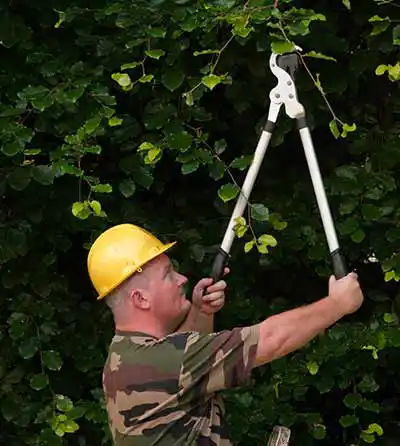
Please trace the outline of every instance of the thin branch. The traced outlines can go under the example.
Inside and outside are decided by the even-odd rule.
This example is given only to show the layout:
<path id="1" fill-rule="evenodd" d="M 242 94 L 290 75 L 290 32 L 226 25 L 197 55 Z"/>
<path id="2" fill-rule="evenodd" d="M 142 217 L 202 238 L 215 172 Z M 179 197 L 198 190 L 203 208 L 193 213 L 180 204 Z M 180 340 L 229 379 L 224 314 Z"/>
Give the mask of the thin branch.
<path id="1" fill-rule="evenodd" d="M 217 56 L 216 60 L 211 69 L 211 73 L 213 73 L 216 67 L 219 62 L 221 55 L 225 50 L 233 39 L 234 39 L 234 35 L 233 34 L 218 52 L 218 56 Z"/>
<path id="2" fill-rule="evenodd" d="M 327 98 L 326 94 L 313 75 L 307 65 L 302 54 L 298 52 L 297 52 L 308 74 L 312 80 L 314 84 L 321 94 L 323 98 L 323 99 L 327 106 L 333 118 L 341 124 L 345 124 L 338 118 L 331 105 Z"/>

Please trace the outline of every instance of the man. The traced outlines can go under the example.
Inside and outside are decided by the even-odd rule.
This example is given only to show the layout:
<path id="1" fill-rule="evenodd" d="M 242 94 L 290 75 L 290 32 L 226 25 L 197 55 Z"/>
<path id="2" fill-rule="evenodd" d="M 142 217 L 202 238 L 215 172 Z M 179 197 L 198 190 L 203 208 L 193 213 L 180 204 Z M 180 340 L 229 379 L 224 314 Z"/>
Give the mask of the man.
<path id="1" fill-rule="evenodd" d="M 221 308 L 224 302 L 225 280 L 213 284 L 211 279 L 201 279 L 194 288 L 191 302 L 186 299 L 183 289 L 187 278 L 175 271 L 166 253 L 175 243 L 164 244 L 148 232 L 134 225 L 124 224 L 107 229 L 93 244 L 88 257 L 88 269 L 91 280 L 99 295 L 112 310 L 116 329 L 104 369 L 103 383 L 111 432 L 116 446 L 169 446 L 180 445 L 227 446 L 231 445 L 224 421 L 224 407 L 218 391 L 244 384 L 253 369 L 285 355 L 301 347 L 345 315 L 355 312 L 362 305 L 363 297 L 356 274 L 352 273 L 340 280 L 330 277 L 328 296 L 314 303 L 270 317 L 258 324 L 215 333 L 213 329 L 213 314 Z"/>

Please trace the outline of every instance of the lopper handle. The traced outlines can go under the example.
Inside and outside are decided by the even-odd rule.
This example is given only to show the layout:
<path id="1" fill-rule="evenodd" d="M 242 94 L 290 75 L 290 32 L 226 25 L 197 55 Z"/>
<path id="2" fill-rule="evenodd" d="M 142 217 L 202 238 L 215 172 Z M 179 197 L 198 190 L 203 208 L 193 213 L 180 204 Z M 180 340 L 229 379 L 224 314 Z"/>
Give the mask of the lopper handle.
<path id="1" fill-rule="evenodd" d="M 336 279 L 339 279 L 345 277 L 348 273 L 348 269 L 343 255 L 340 250 L 339 248 L 331 253 L 332 260 L 333 264 L 333 268 Z"/>
<path id="2" fill-rule="evenodd" d="M 214 282 L 214 283 L 219 281 L 222 277 L 224 272 L 224 269 L 227 263 L 228 258 L 228 254 L 221 248 L 219 248 L 218 252 L 214 260 L 211 276 Z"/>

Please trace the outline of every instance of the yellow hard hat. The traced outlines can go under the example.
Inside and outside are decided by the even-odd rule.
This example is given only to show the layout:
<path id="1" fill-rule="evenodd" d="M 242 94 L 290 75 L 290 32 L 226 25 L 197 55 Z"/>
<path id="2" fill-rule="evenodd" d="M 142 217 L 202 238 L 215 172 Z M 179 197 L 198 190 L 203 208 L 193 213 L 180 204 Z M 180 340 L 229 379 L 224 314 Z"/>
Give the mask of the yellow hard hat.
<path id="1" fill-rule="evenodd" d="M 154 258 L 171 248 L 176 242 L 164 244 L 149 232 L 144 229 L 132 224 L 120 224 L 108 229 L 99 236 L 92 245 L 88 255 L 87 264 L 90 279 L 98 294 L 98 300 L 103 298 L 130 276 L 137 271 L 141 271 L 141 267 Z"/>

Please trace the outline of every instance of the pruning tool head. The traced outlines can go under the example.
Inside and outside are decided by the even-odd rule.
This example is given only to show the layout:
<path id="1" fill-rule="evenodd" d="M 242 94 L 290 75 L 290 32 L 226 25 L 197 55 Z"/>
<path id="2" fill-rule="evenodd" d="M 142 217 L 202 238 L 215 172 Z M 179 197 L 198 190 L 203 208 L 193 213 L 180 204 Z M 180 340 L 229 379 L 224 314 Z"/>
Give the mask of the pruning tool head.
<path id="1" fill-rule="evenodd" d="M 291 436 L 291 431 L 289 428 L 282 426 L 274 426 L 273 430 L 269 438 L 268 445 L 269 446 L 285 446 L 289 445 L 289 441 Z"/>
<path id="2" fill-rule="evenodd" d="M 297 98 L 297 94 L 295 84 L 295 75 L 299 65 L 299 57 L 298 53 L 302 49 L 299 47 L 295 47 L 295 52 L 279 55 L 275 53 L 272 53 L 270 59 L 270 68 L 272 72 L 276 77 L 278 81 L 277 85 L 270 91 L 270 98 L 272 107 L 271 114 L 271 119 L 275 121 L 280 108 L 283 103 L 286 113 L 291 119 L 304 117 L 305 113 L 304 108 Z"/>
<path id="3" fill-rule="evenodd" d="M 277 66 L 279 67 L 288 73 L 293 80 L 295 79 L 296 72 L 299 66 L 300 61 L 297 53 L 293 52 L 288 54 L 279 55 L 276 59 Z"/>

